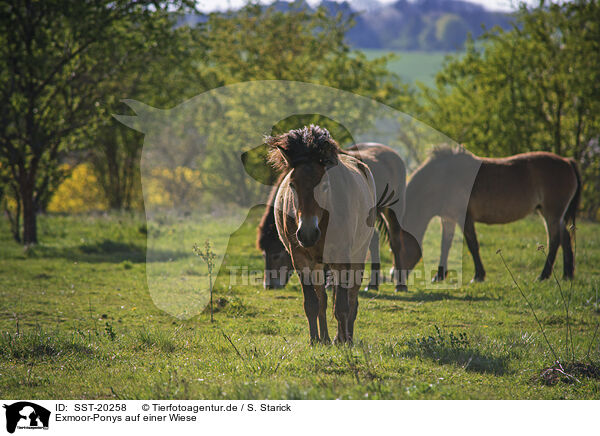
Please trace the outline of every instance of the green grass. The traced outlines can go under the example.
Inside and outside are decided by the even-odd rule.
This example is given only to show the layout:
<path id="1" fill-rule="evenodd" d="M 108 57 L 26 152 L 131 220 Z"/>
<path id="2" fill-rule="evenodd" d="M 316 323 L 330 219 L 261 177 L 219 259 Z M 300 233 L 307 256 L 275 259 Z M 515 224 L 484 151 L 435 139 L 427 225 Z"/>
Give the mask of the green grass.
<path id="1" fill-rule="evenodd" d="M 399 75 L 406 83 L 414 84 L 419 81 L 428 86 L 433 86 L 435 75 L 441 69 L 444 59 L 449 53 L 441 52 L 415 52 L 407 51 L 391 52 L 386 50 L 370 49 L 364 49 L 363 51 L 369 60 L 393 53 L 396 57 L 388 63 L 388 69 L 392 72 Z"/>
<path id="2" fill-rule="evenodd" d="M 539 381 L 539 373 L 554 361 L 532 316 L 496 254 L 499 247 L 537 313 L 556 352 L 565 355 L 565 314 L 555 282 L 535 283 L 544 260 L 536 245 L 546 240 L 543 225 L 537 216 L 505 226 L 477 226 L 487 278 L 485 284 L 467 284 L 473 273 L 470 255 L 462 246 L 466 284 L 459 289 L 431 289 L 422 285 L 412 286 L 408 293 L 395 294 L 389 282 L 378 292 L 361 292 L 354 347 L 308 345 L 308 329 L 297 278 L 281 291 L 264 291 L 260 285 L 230 287 L 222 276 L 217 282 L 215 292 L 216 322 L 212 325 L 206 312 L 183 322 L 156 308 L 147 289 L 145 274 L 146 233 L 160 234 L 161 256 L 153 261 L 179 269 L 190 280 L 204 271 L 204 264 L 191 253 L 168 247 L 170 225 L 193 232 L 195 222 L 185 220 L 146 227 L 138 215 L 114 214 L 106 216 L 40 216 L 40 244 L 28 251 L 11 241 L 5 219 L 0 220 L 0 398 L 94 398 L 317 399 L 326 398 L 459 399 L 585 399 L 600 398 L 600 380 L 580 376 L 580 383 L 546 386 Z M 577 234 L 577 271 L 572 287 L 572 326 L 577 358 L 584 360 L 599 317 L 600 224 L 579 223 Z M 250 270 L 262 268 L 262 258 L 253 245 L 258 214 L 254 212 L 230 241 L 226 261 L 249 266 Z M 434 264 L 438 254 L 439 222 L 431 222 L 424 255 Z M 598 340 L 591 348 L 589 360 L 597 363 L 600 359 Z M 385 267 L 389 269 L 389 253 L 383 249 Z M 335 330 L 335 320 L 329 315 L 330 330 Z M 556 271 L 561 272 L 560 251 Z"/>

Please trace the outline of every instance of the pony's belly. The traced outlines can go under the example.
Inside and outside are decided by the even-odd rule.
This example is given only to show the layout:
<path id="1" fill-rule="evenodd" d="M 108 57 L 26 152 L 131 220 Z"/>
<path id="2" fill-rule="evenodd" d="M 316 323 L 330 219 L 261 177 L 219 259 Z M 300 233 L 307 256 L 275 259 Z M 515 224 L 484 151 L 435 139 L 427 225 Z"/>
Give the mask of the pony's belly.
<path id="1" fill-rule="evenodd" d="M 541 200 L 529 183 L 525 183 L 518 189 L 513 187 L 503 192 L 499 192 L 499 190 L 489 189 L 485 190 L 479 189 L 471 196 L 469 203 L 468 210 L 474 221 L 489 224 L 504 224 L 513 222 L 522 219 L 535 211 Z"/>
<path id="2" fill-rule="evenodd" d="M 472 214 L 473 221 L 488 224 L 507 224 L 524 218 L 534 212 L 535 208 L 520 208 L 516 209 L 512 208 L 501 208 L 493 210 L 481 211 L 477 213 Z"/>

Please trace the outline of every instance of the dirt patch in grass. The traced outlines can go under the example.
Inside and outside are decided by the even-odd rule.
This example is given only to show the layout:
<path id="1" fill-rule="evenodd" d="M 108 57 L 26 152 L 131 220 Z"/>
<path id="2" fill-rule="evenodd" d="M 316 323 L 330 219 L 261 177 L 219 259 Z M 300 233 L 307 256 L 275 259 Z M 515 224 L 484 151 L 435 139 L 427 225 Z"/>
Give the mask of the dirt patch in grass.
<path id="1" fill-rule="evenodd" d="M 569 384 L 579 382 L 581 378 L 600 379 L 600 365 L 593 363 L 573 362 L 563 365 L 557 362 L 556 364 L 541 371 L 539 378 L 544 385 L 553 386 L 560 382 Z"/>

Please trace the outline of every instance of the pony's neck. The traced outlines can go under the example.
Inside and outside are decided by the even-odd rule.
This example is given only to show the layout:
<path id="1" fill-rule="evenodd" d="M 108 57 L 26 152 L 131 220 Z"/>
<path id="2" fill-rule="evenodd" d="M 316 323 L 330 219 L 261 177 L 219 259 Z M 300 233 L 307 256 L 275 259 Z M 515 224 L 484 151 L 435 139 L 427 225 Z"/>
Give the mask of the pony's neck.
<path id="1" fill-rule="evenodd" d="M 422 248 L 424 235 L 428 225 L 432 218 L 439 213 L 439 202 L 432 200 L 429 196 L 427 184 L 415 183 L 414 177 L 407 187 L 406 196 L 406 208 L 402 226 L 403 234 L 403 245 L 402 250 L 403 256 L 403 268 L 410 272 L 415 267 L 422 257 Z"/>
<path id="2" fill-rule="evenodd" d="M 444 192 L 436 186 L 421 180 L 417 180 L 413 177 L 407 186 L 406 197 L 406 205 L 403 223 L 403 229 L 412 235 L 415 240 L 422 246 L 424 235 L 428 225 L 432 218 L 440 213 L 440 202 L 435 193 Z"/>

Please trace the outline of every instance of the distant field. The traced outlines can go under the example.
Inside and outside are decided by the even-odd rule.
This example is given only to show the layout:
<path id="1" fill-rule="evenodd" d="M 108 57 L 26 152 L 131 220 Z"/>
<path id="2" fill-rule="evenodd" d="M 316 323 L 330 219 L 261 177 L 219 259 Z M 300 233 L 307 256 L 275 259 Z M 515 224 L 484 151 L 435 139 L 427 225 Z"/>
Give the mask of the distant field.
<path id="1" fill-rule="evenodd" d="M 565 319 L 557 285 L 551 281 L 535 283 L 544 259 L 536 244 L 546 241 L 543 226 L 538 217 L 503 226 L 478 225 L 481 252 L 488 274 L 486 282 L 443 291 L 418 284 L 405 293 L 394 293 L 391 283 L 384 284 L 379 292 L 361 292 L 354 347 L 310 346 L 300 287 L 296 278 L 282 291 L 264 291 L 260 285 L 231 286 L 223 279 L 217 281 L 215 300 L 219 307 L 212 325 L 206 312 L 183 322 L 156 308 L 146 286 L 145 234 L 159 234 L 167 247 L 182 226 L 193 232 L 198 223 L 188 217 L 170 217 L 159 226 L 146 226 L 141 217 L 125 214 L 40 217 L 40 245 L 26 251 L 11 240 L 5 218 L 0 221 L 0 397 L 42 399 L 116 399 L 306 399 L 600 399 L 600 380 L 582 376 L 579 383 L 544 386 L 539 379 L 540 372 L 554 360 L 533 318 L 495 252 L 499 247 L 531 302 L 557 352 L 564 357 Z M 600 224 L 578 223 L 576 279 L 572 282 L 571 322 L 577 359 L 599 362 L 598 340 L 590 346 L 599 315 Z M 260 216 L 255 210 L 230 241 L 227 256 L 231 264 L 246 265 L 251 270 L 261 269 L 262 257 L 255 247 L 255 228 Z M 189 249 L 185 251 L 164 251 L 170 255 L 158 260 L 166 268 L 180 268 L 182 284 L 206 273 L 204 265 Z M 439 222 L 432 222 L 425 244 L 426 258 L 435 259 L 439 253 Z M 466 281 L 473 275 L 471 258 L 464 247 L 463 256 Z M 218 220 L 214 222 L 214 238 L 224 236 Z M 331 332 L 336 324 L 329 309 L 328 320 Z M 383 247 L 385 267 L 389 268 L 389 252 Z M 562 262 L 559 255 L 556 266 L 560 276 Z M 565 292 L 571 285 L 561 282 Z"/>
<path id="2" fill-rule="evenodd" d="M 427 85 L 432 85 L 434 82 L 435 74 L 439 71 L 446 56 L 454 53 L 436 52 L 391 52 L 386 50 L 364 49 L 363 51 L 369 60 L 370 59 L 393 53 L 397 58 L 389 62 L 388 67 L 391 71 L 399 75 L 406 82 L 413 84 L 419 81 Z"/>

